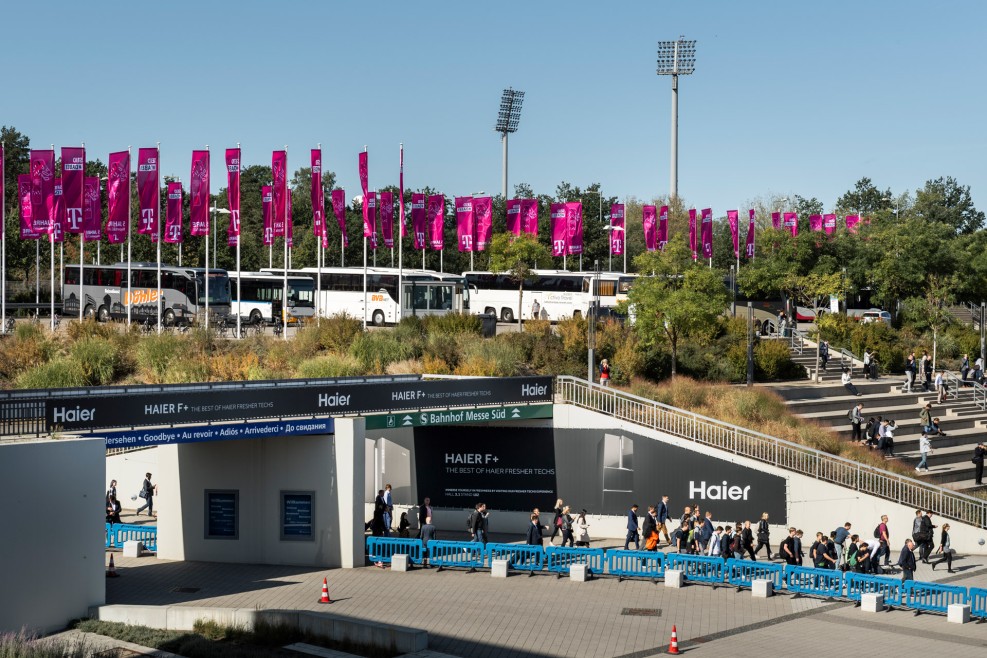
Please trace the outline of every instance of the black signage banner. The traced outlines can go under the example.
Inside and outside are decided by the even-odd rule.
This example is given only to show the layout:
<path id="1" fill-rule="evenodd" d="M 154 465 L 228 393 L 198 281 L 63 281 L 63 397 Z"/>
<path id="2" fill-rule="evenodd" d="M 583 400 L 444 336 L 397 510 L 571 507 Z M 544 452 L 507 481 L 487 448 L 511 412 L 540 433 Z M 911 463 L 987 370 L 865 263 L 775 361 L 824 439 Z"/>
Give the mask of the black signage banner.
<path id="1" fill-rule="evenodd" d="M 281 492 L 281 540 L 295 540 L 310 541 L 314 539 L 313 530 L 313 501 L 314 495 L 310 492 Z"/>
<path id="2" fill-rule="evenodd" d="M 205 538 L 210 539 L 238 539 L 238 492 L 226 490 L 207 490 L 205 494 L 206 498 L 206 519 Z"/>
<path id="3" fill-rule="evenodd" d="M 411 410 L 552 401 L 552 377 L 515 377 L 370 383 L 278 384 L 197 390 L 176 390 L 83 396 L 73 399 L 44 399 L 47 430 L 79 431 L 117 427 L 140 427 L 303 416 L 343 416 L 399 410 Z"/>
<path id="4" fill-rule="evenodd" d="M 552 428 L 519 428 L 506 432 L 501 428 L 436 426 L 415 429 L 415 463 L 418 492 L 422 498 L 428 496 L 435 507 L 471 507 L 482 501 L 492 510 L 529 510 L 547 500 L 554 502 L 556 487 L 555 449 Z"/>

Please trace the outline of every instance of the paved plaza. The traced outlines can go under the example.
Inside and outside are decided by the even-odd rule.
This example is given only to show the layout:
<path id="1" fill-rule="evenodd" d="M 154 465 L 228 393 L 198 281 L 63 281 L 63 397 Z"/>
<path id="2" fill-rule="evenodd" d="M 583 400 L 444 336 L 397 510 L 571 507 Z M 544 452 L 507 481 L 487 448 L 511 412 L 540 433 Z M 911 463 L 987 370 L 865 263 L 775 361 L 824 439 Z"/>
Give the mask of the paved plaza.
<path id="1" fill-rule="evenodd" d="M 153 557 L 127 558 L 115 556 L 120 578 L 107 581 L 107 604 L 125 604 L 309 610 L 427 630 L 430 649 L 464 658 L 576 656 L 642 658 L 666 651 L 673 624 L 677 627 L 680 649 L 697 656 L 745 656 L 814 651 L 865 652 L 869 657 L 898 656 L 905 650 L 956 656 L 987 655 L 987 624 L 948 624 L 944 616 L 898 610 L 868 615 L 851 604 L 780 594 L 768 599 L 753 599 L 749 590 L 694 584 L 679 590 L 650 582 L 603 577 L 582 584 L 548 574 L 493 579 L 487 571 L 473 573 L 416 569 L 405 574 L 377 568 L 321 570 L 299 567 L 164 561 Z M 987 557 L 958 558 L 953 576 L 920 564 L 917 580 L 938 580 L 966 586 L 987 587 Z M 317 604 L 323 577 L 328 577 L 332 606 Z"/>

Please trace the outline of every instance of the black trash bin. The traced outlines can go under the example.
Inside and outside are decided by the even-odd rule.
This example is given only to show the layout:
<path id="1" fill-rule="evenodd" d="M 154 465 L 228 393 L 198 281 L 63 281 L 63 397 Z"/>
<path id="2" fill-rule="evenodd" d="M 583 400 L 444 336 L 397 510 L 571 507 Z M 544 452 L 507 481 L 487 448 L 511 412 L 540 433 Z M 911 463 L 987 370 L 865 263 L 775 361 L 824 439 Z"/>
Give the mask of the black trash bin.
<path id="1" fill-rule="evenodd" d="M 482 323 L 482 337 L 493 337 L 496 335 L 497 321 L 497 316 L 494 314 L 488 313 L 479 315 Z"/>

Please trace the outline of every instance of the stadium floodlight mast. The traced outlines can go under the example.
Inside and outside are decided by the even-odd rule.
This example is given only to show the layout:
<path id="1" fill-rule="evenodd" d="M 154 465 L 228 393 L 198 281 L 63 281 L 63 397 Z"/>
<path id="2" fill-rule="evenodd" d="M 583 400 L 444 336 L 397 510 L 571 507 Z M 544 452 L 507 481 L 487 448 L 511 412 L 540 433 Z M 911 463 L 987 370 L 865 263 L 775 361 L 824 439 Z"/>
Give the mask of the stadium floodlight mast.
<path id="1" fill-rule="evenodd" d="M 681 35 L 677 41 L 662 41 L 658 43 L 657 75 L 670 75 L 672 80 L 671 139 L 670 192 L 670 199 L 677 197 L 677 190 L 678 176 L 677 172 L 678 150 L 678 76 L 692 74 L 695 68 L 696 40 L 687 41 Z"/>
<path id="2" fill-rule="evenodd" d="M 524 95 L 523 91 L 515 90 L 509 87 L 503 91 L 495 130 L 501 134 L 503 150 L 502 177 L 502 192 L 505 200 L 507 199 L 508 175 L 508 134 L 516 132 L 518 127 Z"/>

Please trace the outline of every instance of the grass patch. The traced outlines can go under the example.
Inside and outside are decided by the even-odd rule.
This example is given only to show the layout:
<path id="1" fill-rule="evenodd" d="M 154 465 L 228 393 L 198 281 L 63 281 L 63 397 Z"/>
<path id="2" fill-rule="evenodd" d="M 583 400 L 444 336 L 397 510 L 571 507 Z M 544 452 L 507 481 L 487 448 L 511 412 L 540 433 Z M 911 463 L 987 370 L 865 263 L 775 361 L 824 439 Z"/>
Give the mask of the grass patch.
<path id="1" fill-rule="evenodd" d="M 61 641 L 53 639 L 39 639 L 21 632 L 19 633 L 0 633 L 0 658 L 88 658 L 93 655 L 93 651 L 84 642 L 74 643 Z"/>

